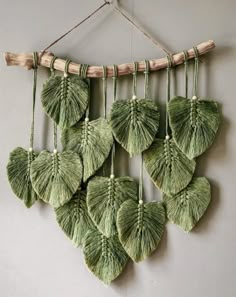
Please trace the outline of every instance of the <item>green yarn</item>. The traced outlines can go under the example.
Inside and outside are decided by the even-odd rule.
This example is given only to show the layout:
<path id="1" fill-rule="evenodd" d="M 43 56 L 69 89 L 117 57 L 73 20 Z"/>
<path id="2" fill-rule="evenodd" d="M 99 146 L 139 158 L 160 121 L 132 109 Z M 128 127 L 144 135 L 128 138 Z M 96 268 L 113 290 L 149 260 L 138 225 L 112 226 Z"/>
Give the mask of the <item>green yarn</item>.
<path id="1" fill-rule="evenodd" d="M 88 178 L 92 176 L 103 164 L 108 157 L 113 143 L 113 138 L 112 134 L 111 129 L 106 119 L 102 118 L 99 118 L 93 121 L 89 121 L 86 117 L 85 121 L 79 122 L 77 126 L 67 129 L 62 131 L 61 141 L 64 149 L 67 150 L 71 150 L 79 154 L 82 160 L 83 164 L 83 181 L 86 182 Z"/>
<path id="2" fill-rule="evenodd" d="M 81 246 L 86 233 L 90 230 L 94 228 L 94 224 L 90 218 L 88 213 L 86 201 L 86 192 L 80 190 L 75 193 L 70 201 L 60 207 L 55 209 L 56 217 L 58 223 L 61 228 L 64 232 L 72 241 L 76 247 Z"/>
<path id="3" fill-rule="evenodd" d="M 131 199 L 124 202 L 118 212 L 117 224 L 119 239 L 125 250 L 132 260 L 136 262 L 140 262 L 149 256 L 157 247 L 159 243 L 164 230 L 165 218 L 165 210 L 162 203 L 155 202 L 143 203 L 138 203 Z"/>
<path id="4" fill-rule="evenodd" d="M 41 95 L 42 106 L 49 117 L 53 119 L 57 124 L 62 129 L 70 127 L 77 123 L 85 113 L 88 103 L 89 91 L 89 87 L 87 81 L 82 79 L 76 75 L 68 75 L 65 71 L 65 76 L 61 76 L 53 75 L 47 80 L 43 87 Z"/>
<path id="5" fill-rule="evenodd" d="M 185 52 L 185 98 L 179 96 L 172 99 L 168 105 L 168 110 L 170 118 L 170 125 L 173 133 L 173 137 L 178 147 L 191 159 L 195 158 L 205 152 L 212 143 L 214 139 L 220 123 L 220 116 L 217 103 L 210 100 L 199 100 L 199 97 L 197 93 L 198 85 L 199 60 L 198 56 L 199 56 L 197 48 L 193 47 L 195 55 L 194 81 L 193 84 L 193 95 L 192 99 L 187 99 L 188 95 L 188 76 L 187 57 Z"/>
<path id="6" fill-rule="evenodd" d="M 22 200 L 26 206 L 26 207 L 30 207 L 34 204 L 38 197 L 32 186 L 30 178 L 30 170 L 32 161 L 36 158 L 38 154 L 33 151 L 28 151 L 20 147 L 13 150 L 10 154 L 10 158 L 7 167 L 8 180 L 9 180 L 11 187 L 16 196 Z"/>
<path id="7" fill-rule="evenodd" d="M 170 119 L 170 125 L 173 133 L 173 137 L 177 145 L 188 157 L 188 158 L 192 159 L 202 154 L 212 143 L 214 139 L 220 123 L 220 116 L 217 103 L 213 101 L 208 100 L 190 99 L 191 100 L 181 97 L 174 97 L 169 103 L 168 108 Z"/>
<path id="8" fill-rule="evenodd" d="M 94 177 L 88 184 L 87 203 L 90 216 L 101 233 L 108 237 L 112 236 L 117 232 L 116 225 L 117 213 L 121 205 L 125 200 L 130 199 L 137 199 L 137 186 L 133 179 L 129 177 L 119 177 L 115 179 L 113 175 L 109 178 L 105 177 Z"/>
<path id="9" fill-rule="evenodd" d="M 118 239 L 117 235 L 107 238 L 101 233 L 97 230 L 90 230 L 86 235 L 84 240 L 83 249 L 86 264 L 92 273 L 102 281 L 106 284 L 108 284 L 120 275 L 124 268 L 128 260 L 128 257 Z"/>
<path id="10" fill-rule="evenodd" d="M 147 171 L 155 185 L 159 188 L 165 193 L 169 195 L 177 193 L 183 189 L 188 185 L 192 178 L 195 169 L 196 163 L 194 160 L 189 160 L 183 152 L 177 147 L 172 139 L 155 139 L 155 140 L 148 150 L 143 153 L 144 157 L 144 163 Z"/>
<path id="11" fill-rule="evenodd" d="M 132 99 L 126 100 L 118 100 L 113 103 L 110 116 L 110 122 L 113 132 L 115 139 L 128 151 L 131 156 L 139 154 L 150 146 L 154 139 L 159 127 L 159 120 L 160 116 L 158 108 L 154 101 L 148 98 L 149 95 L 148 90 L 148 68 L 145 74 L 145 99 L 138 99 L 136 95 L 137 63 L 134 64 L 135 69 L 133 75 L 133 95 Z"/>
<path id="12" fill-rule="evenodd" d="M 115 139 L 128 151 L 131 156 L 139 154 L 150 146 L 158 130 L 159 124 L 159 110 L 156 104 L 152 100 L 146 99 L 136 99 L 124 100 L 118 100 L 113 104 L 110 117 L 110 122 Z"/>
<path id="13" fill-rule="evenodd" d="M 198 178 L 194 178 L 188 186 L 182 191 L 175 195 L 169 196 L 164 193 L 163 198 L 166 207 L 167 215 L 168 219 L 173 223 L 178 225 L 187 232 L 191 231 L 192 229 L 200 219 L 202 217 L 208 206 L 211 198 L 210 187 L 209 183 L 205 177 Z"/>
<path id="14" fill-rule="evenodd" d="M 38 53 L 34 51 L 33 56 L 33 84 L 32 95 L 33 99 L 32 106 L 32 117 L 30 133 L 30 146 L 28 151 L 23 148 L 19 147 L 15 148 L 10 154 L 10 157 L 7 165 L 7 169 L 8 179 L 12 189 L 16 196 L 21 199 L 28 208 L 32 206 L 38 198 L 32 186 L 30 178 L 31 164 L 33 160 L 37 157 L 38 153 L 34 152 L 33 148 L 34 146 L 34 126 L 35 118 L 34 120 L 35 110 L 36 95 L 37 81 L 38 59 Z"/>
<path id="15" fill-rule="evenodd" d="M 36 192 L 40 198 L 54 207 L 58 207 L 61 206 L 70 200 L 79 187 L 82 177 L 82 167 L 81 163 L 80 158 L 77 154 L 71 151 L 65 151 L 61 153 L 56 152 L 52 153 L 46 151 L 42 151 L 36 159 L 32 162 L 31 167 L 31 179 L 33 187 Z"/>

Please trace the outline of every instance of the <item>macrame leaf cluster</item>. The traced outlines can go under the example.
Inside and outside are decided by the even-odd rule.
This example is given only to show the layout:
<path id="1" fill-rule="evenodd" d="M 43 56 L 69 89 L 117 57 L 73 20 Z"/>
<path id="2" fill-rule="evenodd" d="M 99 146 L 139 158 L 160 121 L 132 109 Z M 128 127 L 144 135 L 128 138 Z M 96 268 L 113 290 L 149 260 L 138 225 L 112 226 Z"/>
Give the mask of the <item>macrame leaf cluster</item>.
<path id="1" fill-rule="evenodd" d="M 76 247 L 81 246 L 86 233 L 90 230 L 94 228 L 94 225 L 88 213 L 86 201 L 86 191 L 77 191 L 73 196 L 71 200 L 62 206 L 55 209 L 56 217 L 58 223 L 61 228 L 65 233 L 72 241 Z"/>
<path id="2" fill-rule="evenodd" d="M 117 217 L 117 213 L 121 205 L 125 200 L 130 199 L 137 200 L 137 186 L 133 179 L 129 177 L 110 178 L 104 177 L 95 177 L 90 181 L 88 185 L 88 189 L 87 200 L 89 213 L 95 224 L 101 233 L 108 237 L 109 237 L 117 233 L 116 222 Z"/>
<path id="3" fill-rule="evenodd" d="M 173 139 L 160 139 L 156 138 L 148 150 L 143 153 L 145 166 L 147 171 L 155 185 L 159 188 L 165 193 L 169 195 L 177 193 L 183 189 L 188 185 L 192 178 L 195 168 L 196 164 L 194 160 L 189 160 L 185 154 L 177 147 Z"/>
<path id="4" fill-rule="evenodd" d="M 9 180 L 11 187 L 16 196 L 22 200 L 27 207 L 31 207 L 35 202 L 38 198 L 37 195 L 32 186 L 30 178 L 31 164 L 37 156 L 38 154 L 33 151 L 28 151 L 20 147 L 16 147 L 10 154 L 10 158 L 7 167 L 8 180 Z"/>
<path id="5" fill-rule="evenodd" d="M 165 214 L 165 210 L 162 203 L 155 202 L 151 202 L 143 204 L 137 202 L 133 200 L 126 200 L 122 205 L 118 212 L 118 216 L 117 223 L 119 238 L 125 250 L 130 257 L 133 261 L 138 262 L 143 260 L 149 256 L 157 247 L 159 243 L 164 230 L 165 220 L 166 222 Z"/>
<path id="6" fill-rule="evenodd" d="M 181 97 L 175 97 L 169 102 L 168 106 L 168 110 L 170 118 L 170 123 L 172 130 L 174 139 L 177 145 L 188 157 L 188 158 L 192 159 L 202 154 L 212 143 L 214 139 L 219 126 L 220 120 L 220 116 L 218 108 L 218 104 L 214 101 L 206 100 L 200 100 L 188 99 Z"/>
<path id="7" fill-rule="evenodd" d="M 85 262 L 92 273 L 106 284 L 108 284 L 113 280 L 119 276 L 123 270 L 128 260 L 128 257 L 119 240 L 117 235 L 114 235 L 108 238 L 101 233 L 96 229 L 88 232 L 85 237 L 84 242 L 83 250 L 85 258 Z"/>
<path id="8" fill-rule="evenodd" d="M 51 118 L 55 121 L 60 128 L 64 129 L 72 126 L 78 122 L 84 114 L 88 104 L 89 91 L 89 87 L 87 82 L 79 77 L 75 75 L 63 76 L 52 75 L 46 82 L 43 87 L 41 98 L 42 103 L 44 110 L 50 118 Z"/>
<path id="9" fill-rule="evenodd" d="M 113 138 L 111 129 L 106 119 L 102 118 L 99 118 L 93 121 L 83 121 L 79 122 L 77 126 L 67 129 L 62 131 L 62 135 L 61 139 L 63 146 L 65 150 L 71 150 L 79 154 L 82 160 L 83 164 L 83 181 L 86 182 L 88 178 L 92 176 L 103 164 L 109 155 L 113 142 Z"/>
<path id="10" fill-rule="evenodd" d="M 80 185 L 82 177 L 82 167 L 80 157 L 75 153 L 71 151 L 67 151 L 60 153 L 51 153 L 47 151 L 42 151 L 36 159 L 32 162 L 31 169 L 31 178 L 32 184 L 34 189 L 41 199 L 48 203 L 54 207 L 58 207 L 63 205 L 71 199 L 73 194 L 76 192 Z"/>
<path id="11" fill-rule="evenodd" d="M 118 100 L 113 103 L 111 111 L 110 121 L 113 133 L 118 143 L 119 143 L 129 152 L 131 156 L 134 155 L 139 154 L 150 146 L 154 139 L 159 127 L 159 120 L 160 116 L 158 107 L 152 100 L 148 99 L 133 99 L 129 100 Z"/>
<path id="12" fill-rule="evenodd" d="M 167 215 L 168 219 L 173 223 L 178 225 L 187 232 L 191 231 L 194 226 L 198 222 L 205 212 L 209 204 L 211 198 L 210 187 L 209 183 L 205 177 L 200 177 L 198 178 L 194 178 L 188 186 L 182 191 L 175 195 L 169 196 L 164 193 L 163 199 L 166 207 Z"/>

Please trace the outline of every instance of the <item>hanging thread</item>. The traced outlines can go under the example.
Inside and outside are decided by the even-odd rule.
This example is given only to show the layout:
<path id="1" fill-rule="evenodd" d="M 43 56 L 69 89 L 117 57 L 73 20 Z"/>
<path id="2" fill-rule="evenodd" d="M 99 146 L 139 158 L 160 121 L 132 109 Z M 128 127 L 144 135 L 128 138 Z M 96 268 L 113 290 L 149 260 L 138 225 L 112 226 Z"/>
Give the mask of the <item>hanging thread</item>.
<path id="1" fill-rule="evenodd" d="M 107 106 L 107 70 L 106 66 L 103 66 L 103 78 L 102 76 L 103 84 L 103 94 L 104 110 L 104 117 L 106 120 Z"/>
<path id="2" fill-rule="evenodd" d="M 139 204 L 143 204 L 143 153 L 142 152 L 140 156 L 141 158 L 140 165 L 140 169 L 139 184 Z"/>
<path id="3" fill-rule="evenodd" d="M 79 70 L 79 76 L 83 79 L 87 79 L 87 73 L 89 66 L 88 64 L 81 64 Z M 89 119 L 90 105 L 90 80 L 88 80 L 89 91 L 88 106 L 85 114 L 85 118 L 88 119 Z"/>
<path id="4" fill-rule="evenodd" d="M 150 67 L 149 62 L 148 60 L 145 60 L 145 69 L 144 73 L 145 77 L 144 90 L 144 98 L 146 99 L 150 97 L 149 94 L 150 96 L 149 91 L 149 71 Z"/>
<path id="5" fill-rule="evenodd" d="M 118 72 L 117 65 L 114 64 L 113 67 L 113 78 L 112 76 L 113 82 L 113 102 L 115 102 L 117 94 L 117 82 Z M 115 139 L 112 146 L 111 157 L 111 178 L 114 178 L 114 169 L 115 153 Z"/>
<path id="6" fill-rule="evenodd" d="M 35 52 L 33 54 L 33 96 L 32 113 L 32 121 L 31 125 L 30 140 L 30 146 L 29 150 L 31 151 L 33 150 L 34 142 L 34 132 L 35 114 L 35 109 L 36 95 L 37 79 L 38 61 L 38 54 L 39 53 Z"/>
<path id="7" fill-rule="evenodd" d="M 116 6 L 113 5 L 111 1 L 104 1 L 104 3 L 96 9 L 90 14 L 77 24 L 63 34 L 58 38 L 52 42 L 42 50 L 42 52 L 40 56 L 40 60 L 46 51 L 65 37 L 89 19 L 107 5 L 109 5 L 117 12 L 122 16 L 129 22 L 137 29 L 147 38 L 153 43 L 160 49 L 167 54 L 172 54 L 159 42 L 158 42 L 151 37 L 146 31 L 139 26 L 129 17 Z"/>
<path id="8" fill-rule="evenodd" d="M 184 69 L 185 85 L 185 97 L 187 100 L 188 96 L 188 53 L 186 50 L 183 52 L 184 56 Z"/>
<path id="9" fill-rule="evenodd" d="M 53 137 L 54 153 L 58 152 L 57 151 L 57 125 L 55 121 L 53 121 Z M 54 65 L 55 61 L 57 58 L 58 57 L 54 56 L 50 63 L 50 69 L 51 75 L 54 75 L 55 73 Z"/>
<path id="10" fill-rule="evenodd" d="M 137 76 L 138 66 L 138 62 L 134 62 L 133 65 L 133 74 L 132 72 L 133 78 L 133 94 L 132 99 L 136 99 L 137 97 Z"/>
<path id="11" fill-rule="evenodd" d="M 199 56 L 197 47 L 193 47 L 193 48 L 195 55 L 195 60 L 194 75 L 194 83 L 193 94 L 193 98 L 191 99 L 197 99 L 197 95 L 198 81 L 199 64 Z"/>
<path id="12" fill-rule="evenodd" d="M 167 87 L 166 94 L 166 139 L 169 139 L 169 122 L 168 107 L 168 103 L 170 99 L 170 76 L 172 65 L 173 64 L 172 61 L 172 57 L 169 55 L 167 55 L 168 64 L 167 65 L 167 85 L 166 89 Z"/>

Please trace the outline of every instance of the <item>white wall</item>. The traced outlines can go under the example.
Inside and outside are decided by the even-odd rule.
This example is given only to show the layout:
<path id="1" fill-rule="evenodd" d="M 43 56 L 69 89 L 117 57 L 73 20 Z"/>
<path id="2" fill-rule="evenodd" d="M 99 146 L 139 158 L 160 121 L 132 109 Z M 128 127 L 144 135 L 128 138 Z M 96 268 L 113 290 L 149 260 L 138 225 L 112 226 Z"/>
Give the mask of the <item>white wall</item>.
<path id="1" fill-rule="evenodd" d="M 5 169 L 10 151 L 17 146 L 28 147 L 29 130 L 31 117 L 31 103 L 32 73 L 19 67 L 6 67 L 3 59 L 0 60 L 0 297 L 7 297 L 126 297 L 142 296 L 179 297 L 234 297 L 236 293 L 236 231 L 235 213 L 236 209 L 235 187 L 236 135 L 236 23 L 235 18 L 236 4 L 235 0 L 200 0 L 196 1 L 178 0 L 126 0 L 119 3 L 125 9 L 157 39 L 161 40 L 175 53 L 209 39 L 214 39 L 217 47 L 212 53 L 203 57 L 200 70 L 201 96 L 208 96 L 220 102 L 222 106 L 222 123 L 215 144 L 198 161 L 197 174 L 208 177 L 212 185 L 212 202 L 204 217 L 192 233 L 186 234 L 174 225 L 168 224 L 165 235 L 157 251 L 147 260 L 137 265 L 130 263 L 121 277 L 107 288 L 88 271 L 84 264 L 81 250 L 74 248 L 57 225 L 53 211 L 48 205 L 38 204 L 28 210 L 13 194 L 8 183 Z M 40 1 L 24 0 L 18 1 L 0 0 L 0 51 L 30 52 L 41 49 L 101 4 L 103 0 Z M 163 54 L 108 7 L 52 49 L 56 55 L 89 64 L 110 64 L 162 57 Z M 36 148 L 52 148 L 51 126 L 44 116 L 38 96 L 36 115 Z M 151 76 L 152 97 L 164 108 L 165 92 L 165 70 Z M 131 159 L 128 167 L 126 163 L 128 156 L 121 150 L 118 154 L 123 163 L 117 161 L 120 173 L 138 176 L 139 158 Z M 147 200 L 160 199 L 161 195 L 152 185 L 145 175 L 145 189 Z M 119 85 L 119 95 L 125 97 L 131 93 L 130 78 L 121 78 Z M 183 85 L 182 66 L 177 69 L 177 84 L 172 93 L 183 94 Z M 100 88 L 94 95 L 93 105 L 94 117 L 99 115 Z M 38 91 L 46 77 L 46 71 L 40 67 Z M 143 86 L 140 78 L 139 87 L 142 93 Z M 94 89 L 98 89 L 100 83 L 96 82 Z"/>

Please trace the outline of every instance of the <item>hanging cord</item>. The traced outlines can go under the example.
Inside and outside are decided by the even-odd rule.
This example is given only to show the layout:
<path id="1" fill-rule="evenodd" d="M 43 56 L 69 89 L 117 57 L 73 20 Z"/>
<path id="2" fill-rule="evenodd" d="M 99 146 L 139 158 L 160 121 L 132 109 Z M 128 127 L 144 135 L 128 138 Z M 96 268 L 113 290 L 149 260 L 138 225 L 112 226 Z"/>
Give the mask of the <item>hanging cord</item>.
<path id="1" fill-rule="evenodd" d="M 147 32 L 136 23 L 128 16 L 116 6 L 112 4 L 112 1 L 109 1 L 111 2 L 105 0 L 105 3 L 110 4 L 114 10 L 115 10 L 121 15 L 130 23 L 137 29 L 148 39 L 167 55 L 171 55 L 171 53 L 159 42 L 158 42 L 151 37 Z"/>
<path id="2" fill-rule="evenodd" d="M 140 156 L 141 158 L 140 165 L 140 169 L 139 184 L 139 204 L 143 204 L 143 155 L 142 152 Z"/>
<path id="3" fill-rule="evenodd" d="M 69 65 L 71 61 L 72 60 L 67 59 L 65 62 L 64 75 L 65 78 L 69 77 L 68 76 Z"/>
<path id="4" fill-rule="evenodd" d="M 83 79 L 87 79 L 87 73 L 89 66 L 88 64 L 81 64 L 80 67 L 79 72 L 79 76 Z M 87 80 L 89 91 L 88 105 L 85 115 L 85 119 L 88 119 L 85 121 L 89 121 L 90 104 L 90 81 L 89 79 Z"/>
<path id="5" fill-rule="evenodd" d="M 54 151 L 52 152 L 57 153 L 57 125 L 55 121 L 53 121 L 53 139 Z M 50 64 L 50 68 L 51 76 L 55 75 L 55 71 L 54 66 L 55 61 L 57 58 L 58 57 L 54 56 L 51 61 Z"/>
<path id="6" fill-rule="evenodd" d="M 40 60 L 46 51 L 65 37 L 89 19 L 104 7 L 107 5 L 109 5 L 120 14 L 128 21 L 137 29 L 143 34 L 153 43 L 160 49 L 167 54 L 171 54 L 165 47 L 158 42 L 156 41 L 145 31 L 132 20 L 123 12 L 116 6 L 113 5 L 111 1 L 104 0 L 105 3 L 104 3 L 96 9 L 90 14 L 85 18 L 77 24 L 63 34 L 58 38 L 52 42 L 42 50 L 42 52 L 40 56 Z"/>
<path id="7" fill-rule="evenodd" d="M 136 99 L 137 97 L 137 76 L 138 66 L 138 62 L 134 62 L 133 65 L 133 74 L 132 72 L 133 78 L 133 94 L 132 99 Z"/>
<path id="8" fill-rule="evenodd" d="M 197 95 L 198 81 L 199 64 L 199 54 L 197 48 L 198 47 L 193 47 L 193 48 L 195 55 L 195 59 L 194 76 L 194 82 L 193 95 L 192 99 L 196 100 L 197 99 Z"/>
<path id="9" fill-rule="evenodd" d="M 144 98 L 146 99 L 150 97 L 149 88 L 149 78 L 150 68 L 149 61 L 147 60 L 145 60 L 145 69 L 144 73 L 145 77 L 144 88 Z"/>
<path id="10" fill-rule="evenodd" d="M 188 96 L 188 53 L 186 50 L 183 52 L 184 56 L 184 69 L 185 85 L 185 97 L 187 100 Z"/>
<path id="11" fill-rule="evenodd" d="M 105 3 L 103 4 L 96 9 L 90 14 L 85 18 L 73 27 L 67 31 L 62 35 L 47 46 L 43 49 L 41 56 L 42 57 L 46 51 L 61 40 L 82 24 L 89 19 L 95 14 L 108 4 L 110 3 Z"/>
<path id="12" fill-rule="evenodd" d="M 39 53 L 35 52 L 33 54 L 33 89 L 33 96 L 32 113 L 32 118 L 30 134 L 30 144 L 29 151 L 31 151 L 33 150 L 34 142 L 34 133 L 35 115 L 35 109 L 36 95 L 37 79 L 38 61 L 38 54 Z"/>
<path id="13" fill-rule="evenodd" d="M 117 65 L 113 65 L 113 78 L 112 76 L 113 82 L 113 102 L 115 102 L 117 94 L 117 86 L 118 70 Z M 111 173 L 110 177 L 113 178 L 115 177 L 114 173 L 114 169 L 115 153 L 115 139 L 112 146 L 111 157 Z"/>
<path id="14" fill-rule="evenodd" d="M 104 117 L 106 120 L 107 112 L 107 70 L 106 66 L 103 66 L 103 75 L 102 79 L 103 83 L 103 95 L 104 111 Z"/>
<path id="15" fill-rule="evenodd" d="M 168 103 L 170 99 L 170 79 L 171 69 L 173 65 L 172 58 L 172 56 L 168 55 L 167 56 L 168 63 L 167 66 L 167 79 L 166 96 L 166 139 L 169 139 L 169 122 L 168 107 Z"/>

